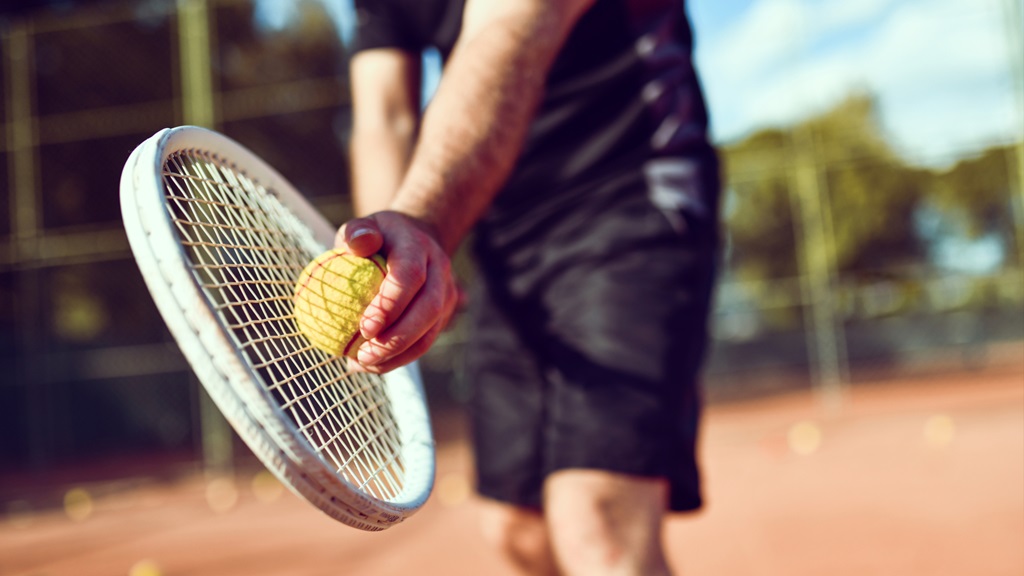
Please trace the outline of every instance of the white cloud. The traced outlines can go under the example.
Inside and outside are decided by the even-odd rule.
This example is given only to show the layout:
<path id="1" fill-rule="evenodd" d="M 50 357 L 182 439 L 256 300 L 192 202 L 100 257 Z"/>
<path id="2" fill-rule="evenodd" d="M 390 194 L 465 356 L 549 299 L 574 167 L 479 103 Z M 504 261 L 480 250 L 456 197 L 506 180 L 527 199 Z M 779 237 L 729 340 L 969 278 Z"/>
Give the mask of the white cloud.
<path id="1" fill-rule="evenodd" d="M 794 33 L 803 19 L 803 4 L 801 0 L 758 0 L 725 36 L 711 40 L 710 52 L 714 54 L 717 73 L 736 81 L 766 73 L 798 52 L 800 47 L 800 37 Z"/>
<path id="2" fill-rule="evenodd" d="M 897 0 L 833 0 L 825 2 L 815 4 L 815 15 L 812 19 L 820 23 L 820 28 L 827 31 L 865 24 L 883 13 L 899 1 Z"/>
<path id="3" fill-rule="evenodd" d="M 937 163 L 948 161 L 950 152 L 967 152 L 993 142 L 1019 138 L 1024 121 L 1010 75 L 1010 48 L 1001 0 L 757 0 L 737 23 L 703 45 L 698 56 L 718 139 L 734 139 L 757 128 L 791 122 L 831 107 L 852 90 L 868 90 L 878 96 L 883 124 L 897 146 L 913 159 Z"/>
<path id="4" fill-rule="evenodd" d="M 768 74 L 775 67 L 784 65 L 801 56 L 801 52 L 835 31 L 859 25 L 877 16 L 899 0 L 830 0 L 826 1 L 804 0 L 756 0 L 728 34 L 718 39 L 712 50 L 722 68 L 721 73 L 743 78 L 753 74 Z"/>
<path id="5" fill-rule="evenodd" d="M 781 73 L 763 81 L 757 90 L 756 97 L 750 98 L 744 103 L 745 117 L 756 119 L 763 125 L 779 125 L 793 122 L 807 116 L 823 112 L 841 100 L 853 90 L 858 89 L 863 90 L 867 83 L 860 69 L 859 61 L 849 53 L 836 53 L 813 60 L 799 61 Z"/>
<path id="6" fill-rule="evenodd" d="M 865 47 L 865 59 L 875 69 L 874 78 L 882 85 L 934 84 L 943 85 L 954 84 L 998 74 L 1008 74 L 1009 45 L 998 11 L 984 8 L 985 2 L 979 2 L 968 8 L 953 9 L 960 0 L 944 0 L 933 5 L 909 4 L 895 11 L 877 30 Z"/>

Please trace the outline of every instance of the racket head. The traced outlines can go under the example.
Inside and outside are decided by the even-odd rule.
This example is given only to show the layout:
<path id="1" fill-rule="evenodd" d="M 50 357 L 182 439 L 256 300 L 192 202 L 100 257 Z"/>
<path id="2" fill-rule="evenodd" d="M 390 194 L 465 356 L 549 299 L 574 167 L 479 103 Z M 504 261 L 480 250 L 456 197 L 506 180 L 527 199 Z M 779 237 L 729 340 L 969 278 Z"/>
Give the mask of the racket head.
<path id="1" fill-rule="evenodd" d="M 407 518 L 424 504 L 433 486 L 434 446 L 422 384 L 415 363 L 382 376 L 348 371 L 348 360 L 316 350 L 298 331 L 292 312 L 292 286 L 305 265 L 333 244 L 334 229 L 280 174 L 243 146 L 221 134 L 198 127 L 185 126 L 160 131 L 137 147 L 123 169 L 120 188 L 123 220 L 131 248 L 147 286 L 170 331 L 205 389 L 240 437 L 282 483 L 333 518 L 353 527 L 372 531 L 383 530 Z"/>

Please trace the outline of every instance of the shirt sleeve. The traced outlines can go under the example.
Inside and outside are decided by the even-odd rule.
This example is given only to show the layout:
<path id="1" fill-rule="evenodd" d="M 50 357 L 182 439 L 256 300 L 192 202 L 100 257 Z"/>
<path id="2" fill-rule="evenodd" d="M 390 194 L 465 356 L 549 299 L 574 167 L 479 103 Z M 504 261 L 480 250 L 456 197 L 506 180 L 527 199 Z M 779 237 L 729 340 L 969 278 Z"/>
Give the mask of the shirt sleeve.
<path id="1" fill-rule="evenodd" d="M 352 50 L 353 54 L 359 51 L 378 48 L 396 48 L 408 52 L 419 53 L 425 48 L 394 2 L 386 0 L 354 0 L 356 23 Z"/>

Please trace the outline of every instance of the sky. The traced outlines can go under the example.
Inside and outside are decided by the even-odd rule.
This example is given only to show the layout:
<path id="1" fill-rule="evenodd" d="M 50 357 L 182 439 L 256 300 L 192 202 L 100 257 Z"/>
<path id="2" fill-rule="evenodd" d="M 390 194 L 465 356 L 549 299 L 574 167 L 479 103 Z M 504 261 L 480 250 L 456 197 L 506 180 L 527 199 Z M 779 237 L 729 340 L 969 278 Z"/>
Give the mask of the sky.
<path id="1" fill-rule="evenodd" d="M 1014 56 L 1019 70 L 1024 68 L 1024 41 L 1021 37 L 1021 0 L 691 0 L 686 4 L 696 36 L 696 59 L 711 113 L 713 139 L 726 144 L 762 128 L 785 125 L 827 110 L 853 92 L 869 92 L 877 97 L 881 125 L 894 149 L 910 163 L 940 167 L 992 145 L 1024 139 L 1024 74 L 1014 72 Z M 292 0 L 257 0 L 264 20 L 272 25 L 285 23 L 294 7 Z M 329 9 L 347 41 L 352 29 L 352 0 L 319 0 Z M 427 56 L 426 95 L 437 80 L 436 56 Z"/>
<path id="2" fill-rule="evenodd" d="M 785 124 L 828 109 L 853 91 L 866 91 L 877 96 L 882 126 L 894 147 L 912 162 L 938 166 L 995 143 L 1020 140 L 1024 135 L 1024 115 L 1019 75 L 1015 78 L 1013 58 L 1024 59 L 1024 46 L 1020 36 L 1021 0 L 690 0 L 688 9 L 697 38 L 696 59 L 712 114 L 713 133 L 717 141 L 732 141 L 759 128 Z M 1010 12 L 1016 10 L 1016 29 Z"/>

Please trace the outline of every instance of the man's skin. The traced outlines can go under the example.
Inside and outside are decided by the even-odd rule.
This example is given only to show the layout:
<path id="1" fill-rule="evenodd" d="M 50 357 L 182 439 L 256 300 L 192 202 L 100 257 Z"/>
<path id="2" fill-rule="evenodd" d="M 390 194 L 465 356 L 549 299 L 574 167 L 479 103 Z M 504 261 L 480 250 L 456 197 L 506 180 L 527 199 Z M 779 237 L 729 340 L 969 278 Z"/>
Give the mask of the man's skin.
<path id="1" fill-rule="evenodd" d="M 352 139 L 353 195 L 358 218 L 347 222 L 338 232 L 336 244 L 364 257 L 381 250 L 387 257 L 389 273 L 359 327 L 367 341 L 358 351 L 359 362 L 365 371 L 383 373 L 423 356 L 450 319 L 460 298 L 449 257 L 486 209 L 508 176 L 523 145 L 528 127 L 542 97 L 548 70 L 579 17 L 591 6 L 592 0 L 467 0 L 460 35 L 431 104 L 421 119 L 418 106 L 419 56 L 392 49 L 367 50 L 356 55 L 351 64 L 354 118 Z M 666 481 L 593 470 L 567 470 L 554 473 L 544 483 L 544 512 L 493 502 L 483 504 L 484 535 L 518 568 L 529 574 L 669 574 L 661 548 L 661 524 L 667 500 Z"/>

